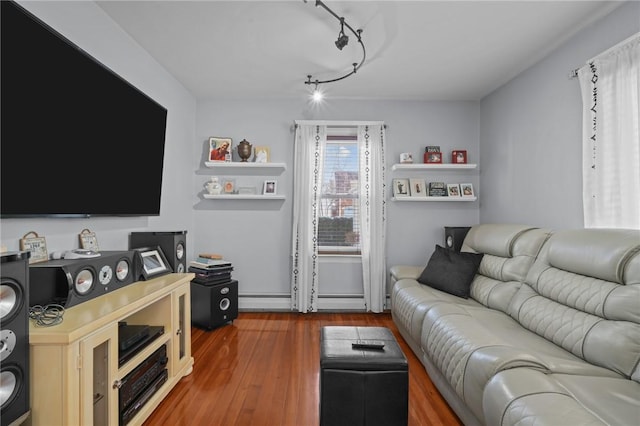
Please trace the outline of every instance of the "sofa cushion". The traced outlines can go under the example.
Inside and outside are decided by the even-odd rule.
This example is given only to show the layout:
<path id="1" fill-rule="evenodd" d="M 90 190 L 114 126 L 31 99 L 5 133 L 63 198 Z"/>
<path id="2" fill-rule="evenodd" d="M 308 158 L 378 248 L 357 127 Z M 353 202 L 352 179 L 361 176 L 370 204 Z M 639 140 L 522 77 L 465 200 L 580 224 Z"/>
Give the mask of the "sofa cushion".
<path id="1" fill-rule="evenodd" d="M 469 298 L 470 286 L 477 271 L 483 256 L 481 253 L 463 253 L 450 250 L 436 244 L 435 250 L 428 262 L 426 267 L 418 278 L 418 282 L 459 297 Z"/>

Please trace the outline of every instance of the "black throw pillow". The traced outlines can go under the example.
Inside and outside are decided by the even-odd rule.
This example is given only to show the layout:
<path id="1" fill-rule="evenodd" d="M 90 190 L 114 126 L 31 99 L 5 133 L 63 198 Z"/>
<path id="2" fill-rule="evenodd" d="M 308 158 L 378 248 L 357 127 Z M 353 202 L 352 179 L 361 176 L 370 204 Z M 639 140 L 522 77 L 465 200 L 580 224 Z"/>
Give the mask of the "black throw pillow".
<path id="1" fill-rule="evenodd" d="M 477 271 L 483 257 L 483 253 L 477 253 L 458 252 L 436 245 L 435 250 L 422 273 L 418 279 L 418 282 L 459 297 L 468 298 L 470 293 L 470 286 Z"/>

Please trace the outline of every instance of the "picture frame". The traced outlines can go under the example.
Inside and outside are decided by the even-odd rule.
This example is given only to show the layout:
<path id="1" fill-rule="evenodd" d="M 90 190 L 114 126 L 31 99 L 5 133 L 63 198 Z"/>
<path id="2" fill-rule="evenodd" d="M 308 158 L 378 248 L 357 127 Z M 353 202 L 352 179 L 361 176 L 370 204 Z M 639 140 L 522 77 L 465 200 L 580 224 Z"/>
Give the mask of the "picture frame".
<path id="1" fill-rule="evenodd" d="M 403 178 L 394 178 L 393 181 L 393 196 L 396 198 L 411 197 L 410 184 L 409 179 Z"/>
<path id="2" fill-rule="evenodd" d="M 268 163 L 271 161 L 270 158 L 270 148 L 267 146 L 255 146 L 254 149 L 254 157 L 253 162 L 258 163 Z"/>
<path id="3" fill-rule="evenodd" d="M 232 138 L 210 137 L 209 140 L 209 152 L 208 161 L 219 162 L 232 162 L 232 153 L 233 143 Z"/>
<path id="4" fill-rule="evenodd" d="M 430 164 L 442 164 L 442 152 L 427 152 L 425 156 L 425 163 Z"/>
<path id="5" fill-rule="evenodd" d="M 240 195 L 255 195 L 256 193 L 256 188 L 254 187 L 238 187 L 237 193 Z"/>
<path id="6" fill-rule="evenodd" d="M 275 180 L 265 180 L 263 186 L 263 195 L 276 195 L 277 191 L 277 181 Z"/>
<path id="7" fill-rule="evenodd" d="M 460 186 L 460 191 L 461 197 L 466 197 L 468 198 L 475 197 L 475 194 L 472 183 L 461 183 Z"/>
<path id="8" fill-rule="evenodd" d="M 447 184 L 447 195 L 450 197 L 460 197 L 461 194 L 460 189 L 460 185 L 456 183 L 457 184 Z"/>
<path id="9" fill-rule="evenodd" d="M 222 193 L 225 194 L 234 194 L 236 190 L 235 183 L 235 179 L 234 179 L 227 178 L 223 180 L 222 189 Z"/>
<path id="10" fill-rule="evenodd" d="M 35 231 L 31 231 L 26 234 L 20 240 L 20 250 L 27 251 L 31 252 L 29 259 L 29 264 L 31 264 L 48 261 L 49 259 L 45 237 L 41 237 Z"/>
<path id="11" fill-rule="evenodd" d="M 412 153 L 408 152 L 405 152 L 400 154 L 400 163 L 403 164 L 409 164 L 413 163 L 413 157 Z"/>
<path id="12" fill-rule="evenodd" d="M 160 246 L 155 247 L 149 247 L 137 248 L 135 249 L 136 257 L 140 266 L 140 271 L 142 275 L 142 279 L 147 280 L 157 276 L 158 276 L 174 272 L 173 271 L 169 263 Z"/>
<path id="13" fill-rule="evenodd" d="M 453 150 L 452 153 L 452 164 L 466 164 L 467 162 L 467 151 L 465 150 Z"/>
<path id="14" fill-rule="evenodd" d="M 80 248 L 97 252 L 99 252 L 99 248 L 96 234 L 85 227 L 79 234 L 79 238 Z"/>
<path id="15" fill-rule="evenodd" d="M 416 178 L 409 179 L 410 187 L 410 197 L 426 197 L 427 195 L 426 187 L 424 179 Z"/>

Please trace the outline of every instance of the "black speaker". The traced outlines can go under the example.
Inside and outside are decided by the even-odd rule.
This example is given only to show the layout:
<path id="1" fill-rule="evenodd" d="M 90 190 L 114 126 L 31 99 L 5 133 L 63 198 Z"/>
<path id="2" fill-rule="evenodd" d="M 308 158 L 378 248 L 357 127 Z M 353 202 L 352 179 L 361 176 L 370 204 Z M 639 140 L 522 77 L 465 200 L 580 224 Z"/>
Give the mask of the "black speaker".
<path id="1" fill-rule="evenodd" d="M 444 227 L 445 233 L 445 247 L 459 252 L 461 249 L 464 239 L 471 227 Z"/>
<path id="2" fill-rule="evenodd" d="M 238 317 L 238 280 L 232 280 L 227 283 L 208 286 L 191 281 L 191 316 L 193 325 L 209 330 L 232 321 Z"/>
<path id="3" fill-rule="evenodd" d="M 187 271 L 186 258 L 186 236 L 187 230 L 183 231 L 153 232 L 132 232 L 130 236 L 129 247 L 131 249 L 146 247 L 151 247 L 160 246 L 163 252 L 174 272 L 183 273 Z"/>
<path id="4" fill-rule="evenodd" d="M 59 304 L 66 308 L 77 305 L 107 293 L 124 287 L 137 281 L 134 263 L 134 251 L 100 251 L 101 255 L 93 258 L 71 259 L 61 259 L 32 264 L 29 268 L 30 280 L 29 300 L 30 306 L 36 305 Z"/>
<path id="5" fill-rule="evenodd" d="M 1 257 L 0 313 L 0 417 L 2 426 L 8 425 L 21 418 L 26 419 L 30 410 L 29 375 L 29 330 L 28 326 L 29 290 L 29 275 L 28 260 L 31 252 L 19 252 L 3 253 Z"/>

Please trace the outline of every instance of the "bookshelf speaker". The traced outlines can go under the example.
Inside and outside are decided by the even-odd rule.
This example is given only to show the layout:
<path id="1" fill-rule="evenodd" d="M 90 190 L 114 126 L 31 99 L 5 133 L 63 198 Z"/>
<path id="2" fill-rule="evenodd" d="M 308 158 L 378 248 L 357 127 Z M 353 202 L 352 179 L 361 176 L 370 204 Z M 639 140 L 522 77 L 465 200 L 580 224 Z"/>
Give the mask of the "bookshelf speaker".
<path id="1" fill-rule="evenodd" d="M 445 247 L 459 252 L 461 249 L 464 239 L 469 231 L 470 227 L 445 227 Z"/>
<path id="2" fill-rule="evenodd" d="M 2 426 L 9 425 L 24 416 L 30 411 L 29 388 L 29 332 L 28 328 L 29 286 L 28 260 L 31 252 L 3 253 L 1 258 L 0 309 L 0 398 L 1 406 L 0 417 Z"/>
<path id="3" fill-rule="evenodd" d="M 160 246 L 164 254 L 171 266 L 174 272 L 183 273 L 187 271 L 186 258 L 186 236 L 187 230 L 183 231 L 151 232 L 132 232 L 130 236 L 130 249 L 146 247 L 153 247 Z"/>

